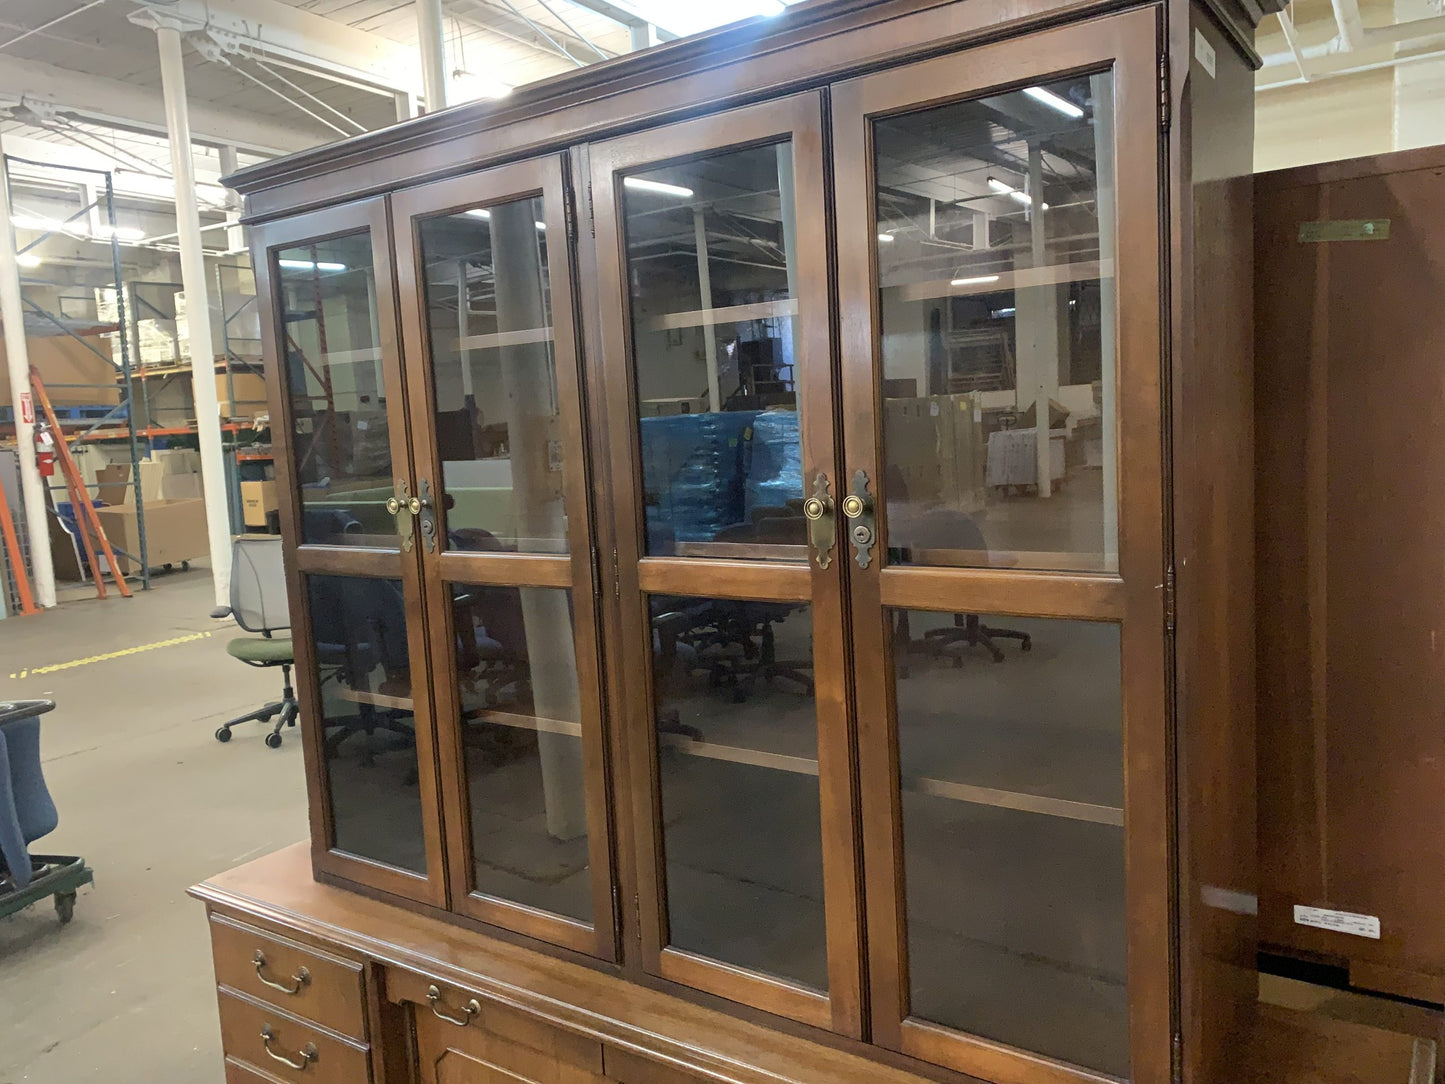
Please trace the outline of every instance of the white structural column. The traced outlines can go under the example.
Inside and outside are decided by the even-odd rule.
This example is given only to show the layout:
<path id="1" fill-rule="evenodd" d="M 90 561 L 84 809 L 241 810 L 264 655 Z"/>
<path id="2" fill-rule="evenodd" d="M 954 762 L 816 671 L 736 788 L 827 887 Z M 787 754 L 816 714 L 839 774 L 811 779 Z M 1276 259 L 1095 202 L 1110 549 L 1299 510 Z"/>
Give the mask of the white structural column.
<path id="1" fill-rule="evenodd" d="M 30 385 L 28 353 L 24 326 L 19 269 L 16 257 L 16 241 L 12 222 L 8 170 L 5 165 L 3 143 L 0 143 L 0 317 L 3 327 L 9 379 L 14 408 L 20 480 L 30 553 L 33 594 L 38 605 L 52 608 L 56 603 L 55 581 L 51 556 L 45 487 L 36 463 L 33 421 L 27 421 L 20 407 L 22 393 L 29 394 Z"/>
<path id="2" fill-rule="evenodd" d="M 444 109 L 447 103 L 446 91 L 447 79 L 444 44 L 443 14 L 441 0 L 415 0 L 418 39 L 423 79 L 423 92 L 427 113 L 433 113 Z"/>
<path id="3" fill-rule="evenodd" d="M 186 298 L 192 365 L 192 377 L 212 573 L 216 605 L 229 604 L 231 569 L 231 538 L 211 328 L 209 294 L 195 190 L 194 166 L 187 107 L 180 25 L 151 10 L 149 20 L 157 34 L 166 118 L 174 182 L 182 283 Z"/>

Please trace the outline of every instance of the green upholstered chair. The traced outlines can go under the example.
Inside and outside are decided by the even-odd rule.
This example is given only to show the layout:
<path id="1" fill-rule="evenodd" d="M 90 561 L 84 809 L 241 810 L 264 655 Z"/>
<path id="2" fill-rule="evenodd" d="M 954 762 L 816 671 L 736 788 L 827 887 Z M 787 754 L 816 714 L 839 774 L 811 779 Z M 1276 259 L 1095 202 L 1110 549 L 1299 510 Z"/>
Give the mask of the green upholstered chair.
<path id="1" fill-rule="evenodd" d="M 243 630 L 260 635 L 234 638 L 226 645 L 229 655 L 249 665 L 263 668 L 280 666 L 283 678 L 282 698 L 224 724 L 214 733 L 217 741 L 226 742 L 231 739 L 231 728 L 243 723 L 277 721 L 264 741 L 271 749 L 282 745 L 281 730 L 296 725 L 298 706 L 291 680 L 291 671 L 294 661 L 292 639 L 288 636 L 275 636 L 279 632 L 289 632 L 290 620 L 280 537 L 242 536 L 234 539 L 229 606 L 212 610 L 212 617 L 232 617 Z"/>

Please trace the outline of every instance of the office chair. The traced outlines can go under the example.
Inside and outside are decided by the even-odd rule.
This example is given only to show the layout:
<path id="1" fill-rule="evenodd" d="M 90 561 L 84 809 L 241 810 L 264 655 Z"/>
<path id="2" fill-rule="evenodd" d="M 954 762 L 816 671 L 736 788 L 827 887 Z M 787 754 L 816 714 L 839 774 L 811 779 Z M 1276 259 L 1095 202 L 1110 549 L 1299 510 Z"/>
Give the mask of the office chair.
<path id="1" fill-rule="evenodd" d="M 39 746 L 40 714 L 53 708 L 54 704 L 45 700 L 0 704 L 0 891 L 22 889 L 44 872 L 43 860 L 31 858 L 27 846 L 54 830 L 58 823 L 58 814 L 43 777 Z"/>
<path id="2" fill-rule="evenodd" d="M 227 646 L 228 653 L 248 665 L 264 668 L 281 666 L 283 679 L 282 698 L 224 724 L 215 733 L 216 740 L 224 743 L 230 740 L 232 727 L 251 721 L 265 723 L 276 717 L 276 723 L 264 741 L 269 748 L 279 748 L 282 743 L 281 729 L 296 725 L 298 704 L 291 681 L 291 669 L 295 661 L 291 637 L 274 637 L 272 633 L 290 631 L 290 621 L 280 537 L 241 537 L 233 541 L 230 605 L 210 611 L 213 618 L 233 617 L 243 630 L 261 635 L 231 639 Z"/>

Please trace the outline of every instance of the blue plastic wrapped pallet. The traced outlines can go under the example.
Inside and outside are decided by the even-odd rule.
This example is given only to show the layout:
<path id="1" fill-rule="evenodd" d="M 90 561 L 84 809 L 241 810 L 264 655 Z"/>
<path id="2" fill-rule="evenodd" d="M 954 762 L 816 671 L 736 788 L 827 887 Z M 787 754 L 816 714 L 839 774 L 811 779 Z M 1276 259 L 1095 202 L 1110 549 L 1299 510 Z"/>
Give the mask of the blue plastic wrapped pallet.
<path id="1" fill-rule="evenodd" d="M 796 411 L 771 410 L 760 413 L 754 420 L 746 477 L 744 511 L 744 521 L 750 521 L 754 510 L 760 508 L 783 508 L 791 500 L 803 498 L 803 483 L 799 415 Z"/>
<path id="2" fill-rule="evenodd" d="M 641 418 L 641 429 L 649 552 L 668 552 L 673 541 L 704 541 L 713 539 L 722 528 L 744 520 L 744 451 L 757 411 L 738 411 Z"/>

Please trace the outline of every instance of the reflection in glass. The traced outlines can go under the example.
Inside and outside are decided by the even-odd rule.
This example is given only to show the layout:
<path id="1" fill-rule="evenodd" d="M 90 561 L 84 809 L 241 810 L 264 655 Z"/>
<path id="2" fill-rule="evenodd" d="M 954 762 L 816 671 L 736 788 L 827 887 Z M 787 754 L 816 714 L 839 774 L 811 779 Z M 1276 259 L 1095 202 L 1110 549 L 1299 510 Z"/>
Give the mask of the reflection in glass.
<path id="1" fill-rule="evenodd" d="M 821 990 L 827 988 L 816 720 L 810 608 L 805 604 L 724 600 L 697 597 L 653 596 L 651 602 L 655 722 L 657 726 L 668 924 L 672 946 L 736 966 L 781 977 Z"/>
<path id="2" fill-rule="evenodd" d="M 896 563 L 1117 571 L 1116 332 L 1112 77 L 1078 75 L 1036 87 L 878 120 L 874 125 L 884 464 L 889 558 Z"/>
<path id="3" fill-rule="evenodd" d="M 543 202 L 537 197 L 419 221 L 430 356 L 436 399 L 435 431 L 442 465 L 442 496 L 448 532 L 484 533 L 498 541 L 497 549 L 561 553 L 567 550 L 562 485 L 562 462 Z"/>
<path id="4" fill-rule="evenodd" d="M 909 999 L 911 1015 L 1044 1055 L 1121 1076 L 1128 1075 L 1121 677 L 1117 624 L 892 610 L 907 914 Z"/>
<path id="5" fill-rule="evenodd" d="M 455 584 L 451 587 L 456 651 L 455 672 L 461 709 L 460 723 L 468 790 L 475 891 L 589 922 L 592 913 L 578 685 L 568 590 Z"/>
<path id="6" fill-rule="evenodd" d="M 321 698 L 324 764 L 332 810 L 335 849 L 423 874 L 426 866 L 405 605 L 400 581 L 331 575 L 306 576 L 312 633 L 318 666 L 316 682 Z"/>
<path id="7" fill-rule="evenodd" d="M 647 554 L 805 559 L 806 534 L 801 511 L 803 483 L 798 410 L 797 297 L 792 147 L 786 143 L 723 153 L 624 178 L 622 184 L 646 522 Z"/>
<path id="8" fill-rule="evenodd" d="M 395 546 L 395 525 L 383 506 L 393 490 L 383 361 L 381 351 L 370 233 L 362 232 L 280 250 L 277 259 L 277 293 L 294 430 L 292 458 L 302 501 L 302 542 L 313 543 Z"/>

